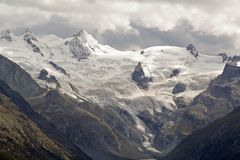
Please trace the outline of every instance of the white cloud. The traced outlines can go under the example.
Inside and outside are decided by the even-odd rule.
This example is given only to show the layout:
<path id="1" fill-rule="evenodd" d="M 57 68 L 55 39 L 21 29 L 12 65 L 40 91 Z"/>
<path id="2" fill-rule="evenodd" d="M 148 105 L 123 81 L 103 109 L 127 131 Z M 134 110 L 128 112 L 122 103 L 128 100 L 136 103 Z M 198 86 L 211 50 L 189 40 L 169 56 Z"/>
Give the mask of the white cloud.
<path id="1" fill-rule="evenodd" d="M 0 0 L 0 20 L 1 22 L 0 31 L 7 28 L 14 29 L 21 27 L 32 27 L 40 25 L 48 25 L 56 16 L 60 17 L 64 20 L 64 24 L 77 29 L 83 28 L 90 32 L 96 32 L 100 34 L 103 34 L 110 31 L 114 33 L 120 32 L 126 34 L 138 34 L 138 30 L 134 28 L 133 24 L 147 28 L 157 29 L 161 32 L 166 32 L 175 30 L 181 23 L 183 21 L 187 20 L 192 26 L 192 31 L 207 35 L 220 36 L 240 36 L 240 11 L 239 9 L 240 5 L 238 0 L 200 0 L 134 0 L 53 0 L 43 0 L 39 1 L 29 0 Z"/>

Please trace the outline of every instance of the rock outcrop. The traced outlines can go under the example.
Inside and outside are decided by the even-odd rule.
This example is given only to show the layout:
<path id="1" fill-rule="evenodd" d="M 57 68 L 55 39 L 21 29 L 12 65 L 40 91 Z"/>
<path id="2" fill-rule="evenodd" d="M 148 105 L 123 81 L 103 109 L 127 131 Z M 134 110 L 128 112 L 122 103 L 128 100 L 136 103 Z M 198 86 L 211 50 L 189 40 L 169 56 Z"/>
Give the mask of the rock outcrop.
<path id="1" fill-rule="evenodd" d="M 51 75 L 49 75 L 48 71 L 44 69 L 42 69 L 38 77 L 38 79 L 44 80 L 48 82 L 49 83 L 56 83 L 58 88 L 59 86 L 60 88 L 60 85 L 55 76 Z"/>
<path id="2" fill-rule="evenodd" d="M 10 42 L 13 40 L 11 33 L 9 30 L 7 30 L 1 33 L 3 34 L 1 35 L 0 39 L 4 39 Z"/>
<path id="3" fill-rule="evenodd" d="M 240 76 L 240 66 L 238 66 L 233 63 L 228 63 L 226 64 L 221 77 L 223 79 L 227 79 L 236 78 Z"/>
<path id="4" fill-rule="evenodd" d="M 75 36 L 69 43 L 70 52 L 72 53 L 74 57 L 78 59 L 79 62 L 82 59 L 86 59 L 91 55 L 91 51 L 79 40 L 77 36 Z"/>
<path id="5" fill-rule="evenodd" d="M 24 39 L 31 48 L 32 48 L 33 52 L 40 53 L 42 57 L 43 56 L 44 56 L 40 49 L 37 45 L 33 43 L 33 41 L 38 42 L 38 40 L 34 34 L 28 29 L 26 29 L 26 30 L 23 37 Z"/>
<path id="6" fill-rule="evenodd" d="M 69 49 L 71 53 L 72 53 L 74 57 L 78 59 L 79 62 L 82 59 L 87 59 L 98 47 L 98 42 L 89 34 L 86 31 L 82 30 L 81 31 L 73 35 L 74 37 L 73 36 L 72 40 L 68 41 L 65 42 L 65 45 L 69 46 Z"/>
<path id="7" fill-rule="evenodd" d="M 177 94 L 185 91 L 186 89 L 186 85 L 183 83 L 178 83 L 178 85 L 177 83 L 173 89 L 172 93 L 175 94 Z"/>
<path id="8" fill-rule="evenodd" d="M 143 70 L 143 68 L 140 62 L 139 62 L 137 66 L 135 68 L 134 72 L 132 74 L 132 80 L 136 82 L 139 87 L 146 90 L 149 88 L 149 82 L 153 81 L 152 80 L 152 78 L 150 77 L 145 76 L 145 74 Z"/>
<path id="9" fill-rule="evenodd" d="M 171 74 L 170 77 L 171 78 L 177 76 L 180 72 L 180 70 L 178 69 L 173 69 Z"/>
<path id="10" fill-rule="evenodd" d="M 222 57 L 222 61 L 223 63 L 229 60 L 229 58 L 227 54 L 225 53 L 220 53 L 217 55 Z"/>
<path id="11" fill-rule="evenodd" d="M 199 55 L 199 53 L 195 46 L 193 44 L 189 44 L 186 48 L 189 52 L 190 51 L 191 54 L 197 59 L 197 58 Z"/>
<path id="12" fill-rule="evenodd" d="M 62 74 L 67 75 L 66 71 L 64 70 L 66 69 L 64 69 L 55 63 L 51 61 L 48 63 L 51 64 L 55 69 L 61 73 L 64 73 Z"/>

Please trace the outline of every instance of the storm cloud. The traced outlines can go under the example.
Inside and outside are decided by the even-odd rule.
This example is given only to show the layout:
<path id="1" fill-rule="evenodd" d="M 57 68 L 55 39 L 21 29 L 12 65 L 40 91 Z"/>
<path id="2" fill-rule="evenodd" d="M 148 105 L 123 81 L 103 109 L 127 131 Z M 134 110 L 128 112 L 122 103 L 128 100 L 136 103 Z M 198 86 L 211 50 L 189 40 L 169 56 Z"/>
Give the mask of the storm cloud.
<path id="1" fill-rule="evenodd" d="M 193 43 L 198 47 L 200 51 L 211 54 L 223 51 L 236 53 L 240 48 L 240 13 L 238 0 L 200 0 L 109 0 L 44 0 L 40 1 L 26 0 L 0 0 L 0 21 L 1 23 L 0 30 L 9 29 L 19 34 L 23 32 L 24 28 L 29 27 L 37 34 L 48 34 L 52 33 L 64 37 L 70 36 L 75 32 L 81 29 L 84 29 L 91 33 L 101 42 L 112 46 L 122 50 L 144 48 L 156 45 L 166 45 L 185 46 L 189 43 Z"/>

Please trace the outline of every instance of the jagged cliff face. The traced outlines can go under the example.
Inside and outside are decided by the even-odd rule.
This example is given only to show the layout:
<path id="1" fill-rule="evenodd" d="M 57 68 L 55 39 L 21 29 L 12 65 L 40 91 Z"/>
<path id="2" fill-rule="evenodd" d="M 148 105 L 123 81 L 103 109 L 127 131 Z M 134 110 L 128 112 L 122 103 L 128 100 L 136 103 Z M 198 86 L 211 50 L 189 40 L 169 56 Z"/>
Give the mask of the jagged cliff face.
<path id="1" fill-rule="evenodd" d="M 210 160 L 214 159 L 221 160 L 230 159 L 235 160 L 239 159 L 240 152 L 238 143 L 239 139 L 240 129 L 238 122 L 239 121 L 240 93 L 240 74 L 239 57 L 235 56 L 232 61 L 227 63 L 221 75 L 216 78 L 212 80 L 207 90 L 195 97 L 193 101 L 181 115 L 183 118 L 179 121 L 179 125 L 181 125 L 182 131 L 189 131 L 190 135 L 185 138 L 169 153 L 164 157 L 163 157 L 158 160 L 193 160 L 191 159 Z M 199 130 L 192 131 L 196 129 Z"/>
<path id="2" fill-rule="evenodd" d="M 239 88 L 240 80 L 239 82 L 240 74 L 240 68 L 238 65 L 239 61 L 238 63 L 237 57 L 231 62 L 227 63 L 224 69 L 222 74 L 215 79 L 211 81 L 211 82 L 207 90 L 200 94 L 193 100 L 192 104 L 188 110 L 188 114 L 196 121 L 196 123 L 204 125 L 209 123 L 216 119 L 225 115 L 230 112 L 235 108 L 240 106 L 240 86 Z M 198 125 L 192 125 L 195 127 Z"/>
<path id="3" fill-rule="evenodd" d="M 229 159 L 234 160 L 238 160 L 240 155 L 239 144 L 240 126 L 238 122 L 240 116 L 240 112 L 239 107 L 229 114 L 215 121 L 208 126 L 194 132 L 189 136 L 183 139 L 181 143 L 172 151 L 165 157 L 158 159 L 161 160 L 192 160 L 196 159 L 203 160 L 214 160 L 212 159 L 221 160 L 225 160 Z"/>

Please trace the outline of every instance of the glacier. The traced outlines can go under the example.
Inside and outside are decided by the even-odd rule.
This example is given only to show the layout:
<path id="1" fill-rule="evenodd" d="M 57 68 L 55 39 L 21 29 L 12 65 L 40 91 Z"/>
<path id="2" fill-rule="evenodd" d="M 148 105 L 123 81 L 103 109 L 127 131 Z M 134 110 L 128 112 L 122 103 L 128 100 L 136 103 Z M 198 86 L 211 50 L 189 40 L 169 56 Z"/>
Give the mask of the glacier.
<path id="1" fill-rule="evenodd" d="M 125 111 L 132 117 L 136 124 L 136 129 L 143 134 L 144 139 L 141 146 L 153 153 L 161 153 L 161 150 L 157 149 L 153 143 L 155 136 L 148 128 L 144 122 L 145 115 L 138 116 L 143 112 L 150 115 L 161 113 L 166 110 L 170 112 L 174 112 L 179 109 L 176 99 L 180 98 L 187 104 L 191 103 L 192 99 L 207 88 L 211 80 L 218 76 L 222 71 L 225 65 L 222 61 L 221 57 L 217 55 L 208 55 L 203 53 L 199 53 L 197 58 L 184 47 L 168 46 L 155 46 L 141 50 L 131 51 L 119 51 L 107 45 L 103 45 L 96 40 L 89 34 L 83 30 L 69 38 L 63 38 L 50 34 L 51 35 L 35 36 L 29 29 L 23 36 L 16 36 L 11 33 L 6 34 L 11 37 L 11 43 L 2 37 L 0 40 L 0 54 L 15 62 L 31 75 L 31 76 L 41 87 L 49 90 L 56 89 L 78 101 L 87 101 L 98 104 L 102 108 L 109 106 L 117 106 Z M 147 77 L 153 77 L 149 85 L 148 89 L 142 89 L 133 81 L 131 76 L 136 66 L 140 62 L 144 72 Z M 51 81 L 47 81 L 38 78 L 42 70 L 46 70 L 49 76 L 54 76 L 59 84 Z M 187 89 L 183 92 L 175 94 L 172 93 L 173 88 L 180 83 L 184 83 Z M 173 120 L 166 120 L 162 128 L 162 132 L 167 132 L 174 124 Z M 26 38 L 34 42 L 35 47 L 39 48 L 41 54 L 34 52 L 31 46 L 26 42 Z M 180 71 L 176 76 L 172 76 L 174 70 Z M 139 148 L 140 152 L 143 149 Z"/>

